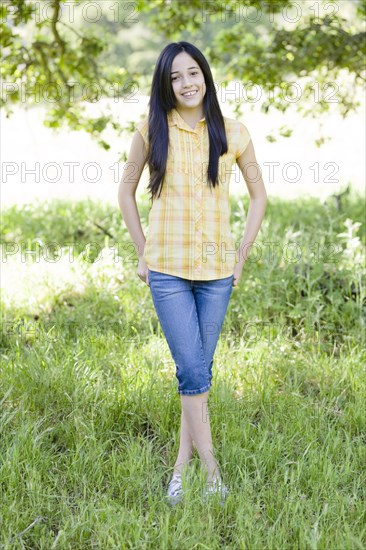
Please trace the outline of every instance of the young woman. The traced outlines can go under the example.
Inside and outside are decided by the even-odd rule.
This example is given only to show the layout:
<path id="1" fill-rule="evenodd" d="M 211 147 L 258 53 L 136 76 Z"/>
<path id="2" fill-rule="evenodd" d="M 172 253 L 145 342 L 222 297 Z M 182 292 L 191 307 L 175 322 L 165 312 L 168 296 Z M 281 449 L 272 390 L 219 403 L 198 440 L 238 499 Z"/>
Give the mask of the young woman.
<path id="1" fill-rule="evenodd" d="M 265 212 L 267 197 L 248 130 L 243 123 L 222 115 L 217 98 L 211 70 L 203 54 L 189 42 L 169 43 L 161 53 L 156 64 L 152 82 L 148 117 L 138 124 L 132 142 L 125 173 L 120 184 L 118 198 L 122 216 L 137 250 L 138 258 L 137 276 L 149 286 L 155 309 L 175 363 L 178 388 L 182 405 L 179 452 L 168 488 L 168 500 L 172 505 L 183 498 L 182 474 L 193 455 L 195 443 L 206 478 L 205 495 L 219 492 L 223 500 L 228 492 L 222 480 L 214 454 L 207 404 L 212 375 L 213 357 L 233 288 L 238 286 L 244 265 L 261 225 Z M 244 235 L 238 250 L 230 232 L 230 199 L 229 192 L 230 172 L 235 161 L 242 172 L 250 195 L 250 203 Z M 135 194 L 145 163 L 149 165 L 152 208 L 149 213 L 149 231 L 147 241 L 143 234 L 135 198 Z"/>

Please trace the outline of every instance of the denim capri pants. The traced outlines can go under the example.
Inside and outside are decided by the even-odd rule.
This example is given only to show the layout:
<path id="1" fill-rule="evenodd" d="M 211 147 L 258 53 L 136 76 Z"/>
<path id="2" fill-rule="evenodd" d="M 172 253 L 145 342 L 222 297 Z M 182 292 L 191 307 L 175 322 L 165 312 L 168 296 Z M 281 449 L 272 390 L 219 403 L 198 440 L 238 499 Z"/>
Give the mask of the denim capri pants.
<path id="1" fill-rule="evenodd" d="M 178 382 L 178 393 L 182 395 L 194 395 L 206 392 L 211 386 L 213 360 L 216 347 L 233 288 L 232 283 L 234 275 L 225 278 L 206 281 L 202 280 L 191 280 L 155 271 L 149 269 L 148 274 L 150 291 L 156 312 L 176 367 L 176 375 Z"/>

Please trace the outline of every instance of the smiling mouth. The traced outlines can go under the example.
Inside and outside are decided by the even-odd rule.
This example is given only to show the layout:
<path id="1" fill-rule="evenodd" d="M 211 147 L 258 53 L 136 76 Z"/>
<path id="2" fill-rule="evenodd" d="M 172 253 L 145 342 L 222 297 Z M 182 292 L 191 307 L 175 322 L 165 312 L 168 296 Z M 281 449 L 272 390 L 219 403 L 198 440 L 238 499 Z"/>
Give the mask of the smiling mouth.
<path id="1" fill-rule="evenodd" d="M 196 95 L 197 91 L 198 90 L 191 92 L 187 92 L 181 95 L 183 95 L 183 97 L 193 97 L 191 96 Z"/>

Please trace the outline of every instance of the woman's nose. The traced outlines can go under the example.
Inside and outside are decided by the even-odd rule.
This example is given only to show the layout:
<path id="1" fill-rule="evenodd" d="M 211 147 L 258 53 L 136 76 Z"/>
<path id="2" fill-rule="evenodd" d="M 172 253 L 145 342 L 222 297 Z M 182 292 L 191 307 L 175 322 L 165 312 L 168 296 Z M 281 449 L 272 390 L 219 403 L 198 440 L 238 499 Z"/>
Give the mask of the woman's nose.
<path id="1" fill-rule="evenodd" d="M 187 77 L 183 77 L 182 80 L 182 84 L 183 88 L 185 87 L 189 88 L 191 83 L 190 81 L 190 77 L 188 75 Z"/>

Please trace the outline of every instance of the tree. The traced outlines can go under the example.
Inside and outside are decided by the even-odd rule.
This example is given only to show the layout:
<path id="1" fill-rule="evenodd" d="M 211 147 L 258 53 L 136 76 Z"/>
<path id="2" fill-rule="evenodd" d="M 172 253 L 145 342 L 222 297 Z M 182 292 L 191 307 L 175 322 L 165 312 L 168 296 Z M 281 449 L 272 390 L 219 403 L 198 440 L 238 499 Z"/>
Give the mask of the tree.
<path id="1" fill-rule="evenodd" d="M 8 115 L 12 113 L 11 106 L 15 104 L 31 104 L 42 103 L 48 107 L 45 125 L 55 128 L 65 125 L 74 130 L 84 130 L 97 139 L 99 144 L 106 149 L 110 147 L 108 143 L 100 137 L 103 131 L 109 125 L 120 134 L 123 129 L 111 114 L 106 113 L 96 117 L 89 116 L 86 112 L 87 103 L 93 103 L 104 97 L 120 98 L 129 94 L 139 85 L 134 75 L 122 66 L 112 65 L 106 61 L 104 56 L 109 49 L 111 30 L 101 34 L 102 23 L 92 26 L 99 18 L 100 14 L 89 9 L 83 11 L 83 7 L 88 7 L 88 3 L 63 0 L 56 0 L 41 2 L 18 0 L 10 0 L 1 4 L 2 85 L 1 106 L 6 108 Z M 105 30 L 106 20 L 104 16 L 103 22 Z"/>
<path id="2" fill-rule="evenodd" d="M 298 108 L 305 115 L 315 116 L 328 110 L 336 102 L 343 116 L 361 105 L 357 99 L 357 86 L 365 83 L 366 32 L 363 30 L 366 12 L 366 0 L 351 2 L 324 1 L 320 3 L 297 0 L 243 0 L 239 3 L 235 0 L 228 0 L 224 3 L 207 1 L 171 2 L 167 0 L 137 0 L 139 9 L 152 15 L 148 21 L 151 26 L 166 34 L 173 41 L 194 35 L 207 26 L 208 21 L 226 23 L 230 20 L 230 26 L 218 31 L 213 43 L 206 48 L 205 53 L 212 63 L 221 70 L 226 84 L 228 80 L 239 80 L 244 86 L 251 84 L 257 89 L 247 96 L 249 100 L 254 97 L 259 87 L 268 92 L 268 99 L 263 102 L 262 109 L 267 113 L 271 106 L 284 112 L 292 102 L 298 103 Z M 298 78 L 305 78 L 300 90 Z M 240 111 L 240 103 L 236 110 Z"/>
<path id="3" fill-rule="evenodd" d="M 358 107 L 357 91 L 365 82 L 365 33 L 363 28 L 366 12 L 366 0 L 336 2 L 331 0 L 311 3 L 303 0 L 237 0 L 215 1 L 189 0 L 146 0 L 110 2 L 92 2 L 69 0 L 50 0 L 43 3 L 23 0 L 9 0 L 1 4 L 1 41 L 3 49 L 2 88 L 1 105 L 11 115 L 11 104 L 30 104 L 42 100 L 48 107 L 45 124 L 55 128 L 65 124 L 72 129 L 88 131 L 107 150 L 110 145 L 100 136 L 109 125 L 120 134 L 124 128 L 108 112 L 94 118 L 86 114 L 86 104 L 106 97 L 123 98 L 144 83 L 144 72 L 152 75 L 154 61 L 161 49 L 161 43 L 182 40 L 192 41 L 200 47 L 219 75 L 224 87 L 230 79 L 243 83 L 246 101 L 255 101 L 256 93 L 267 93 L 261 108 L 267 113 L 271 107 L 284 111 L 293 103 L 306 115 L 317 116 L 336 102 L 343 116 Z M 114 38 L 121 27 L 125 33 L 142 20 L 155 34 L 149 45 L 150 60 L 144 62 L 140 54 L 139 68 L 129 66 L 127 51 L 121 53 L 121 47 Z M 144 50 L 146 42 L 141 38 L 137 49 Z M 234 110 L 240 112 L 240 102 Z M 291 129 L 282 134 L 291 135 Z"/>

